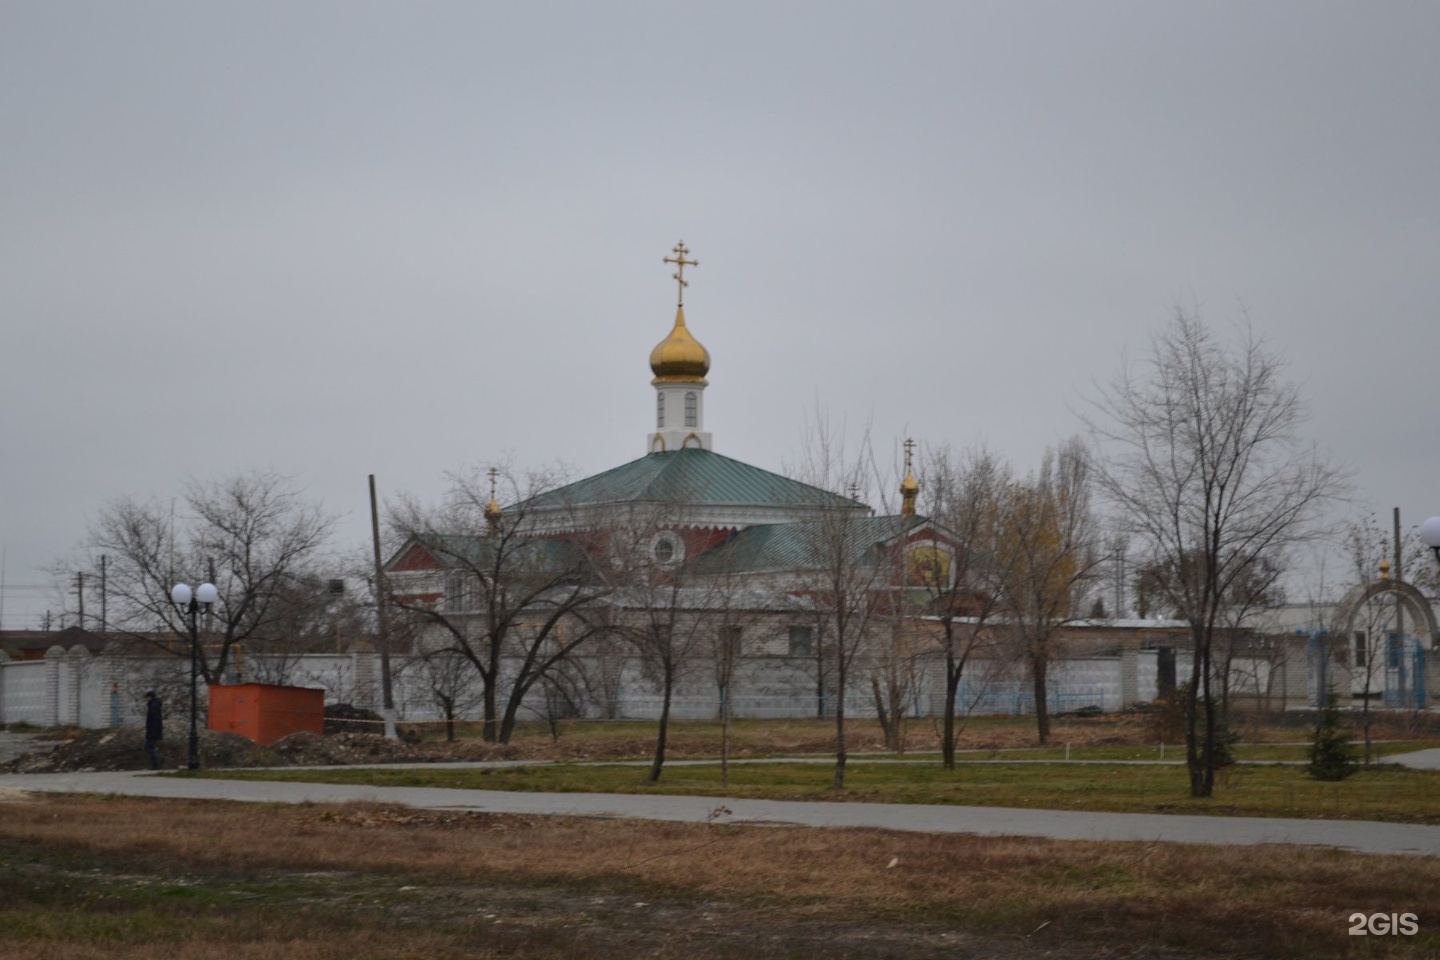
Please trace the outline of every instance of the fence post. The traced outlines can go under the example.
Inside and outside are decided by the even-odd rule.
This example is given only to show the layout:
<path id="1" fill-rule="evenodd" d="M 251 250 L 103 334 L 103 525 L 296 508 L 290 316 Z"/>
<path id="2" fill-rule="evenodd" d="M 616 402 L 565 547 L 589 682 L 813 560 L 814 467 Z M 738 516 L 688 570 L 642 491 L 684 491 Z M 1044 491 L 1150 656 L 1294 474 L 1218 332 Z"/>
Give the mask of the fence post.
<path id="1" fill-rule="evenodd" d="M 352 655 L 355 684 L 354 698 L 356 706 L 371 710 L 376 706 L 375 687 L 375 665 L 378 654 L 368 650 L 358 649 Z"/>
<path id="2" fill-rule="evenodd" d="M 59 693 L 61 664 L 66 652 L 58 645 L 54 645 L 47 650 L 44 657 L 45 665 L 44 708 L 45 726 L 59 726 Z"/>
<path id="3" fill-rule="evenodd" d="M 83 727 L 82 699 L 85 676 L 91 655 L 85 646 L 76 643 L 67 653 L 65 667 L 69 682 L 67 689 L 66 706 L 67 722 Z"/>
<path id="4" fill-rule="evenodd" d="M 1120 669 L 1120 709 L 1124 710 L 1137 703 L 1141 700 L 1139 688 L 1139 649 L 1132 643 L 1127 643 L 1121 650 Z"/>
<path id="5" fill-rule="evenodd" d="M 120 726 L 123 718 L 121 707 L 122 681 L 125 677 L 125 660 L 118 653 L 114 645 L 110 643 L 100 652 L 101 676 L 101 689 L 108 692 L 110 701 L 108 711 L 111 728 Z M 99 715 L 105 716 L 103 709 Z"/>
<path id="6" fill-rule="evenodd" d="M 1310 687 L 1309 706 L 1324 710 L 1328 703 L 1329 667 L 1329 653 L 1323 633 L 1311 632 L 1307 649 L 1310 672 Z"/>
<path id="7" fill-rule="evenodd" d="M 1413 638 L 1414 644 L 1412 666 L 1412 697 L 1414 709 L 1421 710 L 1425 708 L 1427 695 L 1426 689 L 1425 650 L 1418 638 Z"/>

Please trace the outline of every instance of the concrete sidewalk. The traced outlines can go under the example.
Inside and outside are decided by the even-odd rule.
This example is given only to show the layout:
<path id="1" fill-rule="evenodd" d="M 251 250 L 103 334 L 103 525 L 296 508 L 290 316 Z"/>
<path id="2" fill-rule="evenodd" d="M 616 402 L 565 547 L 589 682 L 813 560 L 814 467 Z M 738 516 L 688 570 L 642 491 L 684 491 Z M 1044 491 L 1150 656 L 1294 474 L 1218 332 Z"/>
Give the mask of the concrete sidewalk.
<path id="1" fill-rule="evenodd" d="M 1440 770 L 1440 749 L 1429 749 L 1403 754 L 1391 755 L 1383 758 L 1382 762 L 1400 764 L 1414 769 L 1433 770 Z"/>
<path id="2" fill-rule="evenodd" d="M 360 801 L 400 804 L 420 808 L 523 814 L 738 824 L 780 824 L 822 827 L 863 827 L 917 832 L 1036 837 L 1068 840 L 1143 841 L 1236 845 L 1279 843 L 1329 847 L 1364 853 L 1440 856 L 1440 826 L 1368 822 L 1082 812 L 959 806 L 774 801 L 708 797 L 601 794 L 556 794 L 169 778 L 134 772 L 0 774 L 0 791 L 67 792 L 272 803 L 338 803 Z"/>

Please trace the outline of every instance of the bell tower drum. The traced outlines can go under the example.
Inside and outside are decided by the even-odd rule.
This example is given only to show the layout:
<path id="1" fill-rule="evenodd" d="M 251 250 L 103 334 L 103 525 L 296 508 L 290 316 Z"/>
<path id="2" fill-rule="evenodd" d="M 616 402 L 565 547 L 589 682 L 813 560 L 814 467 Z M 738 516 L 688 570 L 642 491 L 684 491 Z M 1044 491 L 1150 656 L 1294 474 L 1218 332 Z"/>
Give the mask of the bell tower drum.
<path id="1" fill-rule="evenodd" d="M 650 364 L 654 378 L 651 383 L 656 389 L 656 412 L 655 429 L 647 438 L 647 453 L 667 452 L 687 448 L 712 449 L 712 435 L 704 430 L 703 397 L 710 360 L 708 352 L 690 333 L 685 322 L 683 296 L 688 282 L 683 277 L 685 266 L 699 266 L 698 260 L 686 259 L 690 252 L 681 240 L 673 249 L 674 257 L 664 257 L 662 262 L 675 264 L 677 269 L 673 276 L 677 283 L 677 312 L 672 332 L 651 351 Z"/>

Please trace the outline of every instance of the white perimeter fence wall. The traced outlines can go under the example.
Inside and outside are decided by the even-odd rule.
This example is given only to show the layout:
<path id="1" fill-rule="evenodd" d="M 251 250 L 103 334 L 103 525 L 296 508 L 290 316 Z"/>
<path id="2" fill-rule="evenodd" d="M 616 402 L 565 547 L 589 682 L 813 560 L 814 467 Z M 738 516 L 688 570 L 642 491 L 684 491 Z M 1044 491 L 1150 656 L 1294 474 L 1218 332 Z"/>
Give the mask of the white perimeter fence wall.
<path id="1" fill-rule="evenodd" d="M 40 661 L 0 661 L 0 723 L 98 728 L 143 722 L 145 691 L 158 691 L 172 720 L 189 715 L 189 658 L 92 655 L 79 646 L 66 653 L 57 646 Z M 567 668 L 567 697 L 557 696 L 555 685 L 535 684 L 517 717 L 522 721 L 572 717 L 592 719 L 655 719 L 664 705 L 657 685 L 635 658 L 602 662 L 581 657 Z M 1155 651 L 1136 651 L 1125 655 L 1078 658 L 1052 663 L 1048 693 L 1050 710 L 1056 714 L 1085 710 L 1115 711 L 1159 694 Z M 813 659 L 777 657 L 746 657 L 737 664 L 728 697 L 730 715 L 739 718 L 803 718 L 834 715 L 834 690 L 818 691 Z M 261 682 L 324 689 L 326 704 L 342 703 L 378 711 L 381 704 L 381 667 L 376 653 L 314 654 L 267 661 L 252 657 L 244 675 L 228 678 L 236 682 Z M 959 714 L 1033 714 L 1034 693 L 1029 682 L 983 660 L 969 664 L 956 697 Z M 420 661 L 392 657 L 392 685 L 399 720 L 407 722 L 437 722 L 444 717 L 432 688 L 436 679 Z M 722 703 L 713 664 L 703 660 L 682 670 L 672 697 L 671 716 L 678 719 L 709 719 L 721 716 Z M 911 717 L 937 715 L 944 709 L 944 665 L 938 658 L 915 663 L 900 707 Z M 850 717 L 875 716 L 875 704 L 865 672 L 857 666 L 845 706 Z M 473 674 L 460 700 L 459 719 L 480 719 L 478 679 Z M 206 692 L 202 682 L 197 696 L 203 717 Z M 508 692 L 512 674 L 501 682 L 501 692 Z M 1183 678 L 1187 667 L 1182 656 L 1177 666 Z"/>

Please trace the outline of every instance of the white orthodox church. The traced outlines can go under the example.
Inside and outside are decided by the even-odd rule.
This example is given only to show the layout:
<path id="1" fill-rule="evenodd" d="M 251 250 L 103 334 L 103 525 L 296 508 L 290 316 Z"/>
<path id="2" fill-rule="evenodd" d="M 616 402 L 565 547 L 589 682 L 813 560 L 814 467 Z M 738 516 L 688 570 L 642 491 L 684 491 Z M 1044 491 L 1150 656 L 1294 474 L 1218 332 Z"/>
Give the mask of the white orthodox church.
<path id="1" fill-rule="evenodd" d="M 878 517 L 860 500 L 813 486 L 714 452 L 713 435 L 706 429 L 704 396 L 711 365 L 709 353 L 687 327 L 684 307 L 685 267 L 698 265 L 681 242 L 663 262 L 675 264 L 679 292 L 673 328 L 652 350 L 649 358 L 655 395 L 655 427 L 646 433 L 645 456 L 504 508 L 492 503 L 495 522 L 518 522 L 528 536 L 562 538 L 615 525 L 617 518 L 651 524 L 650 543 L 653 559 L 661 565 L 687 565 L 687 574 L 776 574 L 804 566 L 805 527 L 840 515 L 853 527 L 856 544 L 872 550 L 923 540 L 950 550 L 950 540 L 914 512 L 918 485 L 909 467 L 901 489 L 904 505 L 900 517 Z"/>
<path id="2" fill-rule="evenodd" d="M 813 715 L 816 688 L 823 685 L 823 621 L 815 585 L 817 568 L 837 558 L 821 555 L 819 531 L 842 524 L 844 562 L 871 568 L 870 584 L 893 593 L 911 576 L 947 577 L 959 566 L 948 561 L 959 544 L 914 509 L 919 488 L 907 458 L 900 515 L 878 516 L 857 498 L 811 485 L 718 453 L 706 425 L 704 396 L 711 368 L 711 356 L 687 326 L 684 301 L 685 269 L 697 265 L 682 242 L 664 262 L 674 264 L 679 294 L 673 326 L 649 354 L 655 403 L 653 428 L 645 431 L 645 454 L 619 466 L 502 507 L 491 492 L 485 533 L 410 538 L 386 566 L 392 592 L 460 614 L 470 605 L 462 582 L 479 574 L 478 556 L 491 560 L 505 538 L 524 538 L 537 565 L 575 566 L 611 589 L 602 601 L 616 617 L 637 616 L 637 592 L 607 581 L 617 561 L 616 540 L 625 537 L 631 562 L 639 552 L 647 577 L 682 588 L 667 601 L 692 604 L 687 616 L 698 620 L 717 604 L 716 585 L 724 582 L 731 631 L 745 630 L 742 652 L 749 659 L 753 685 L 783 699 L 792 692 L 804 699 L 797 715 Z"/>

